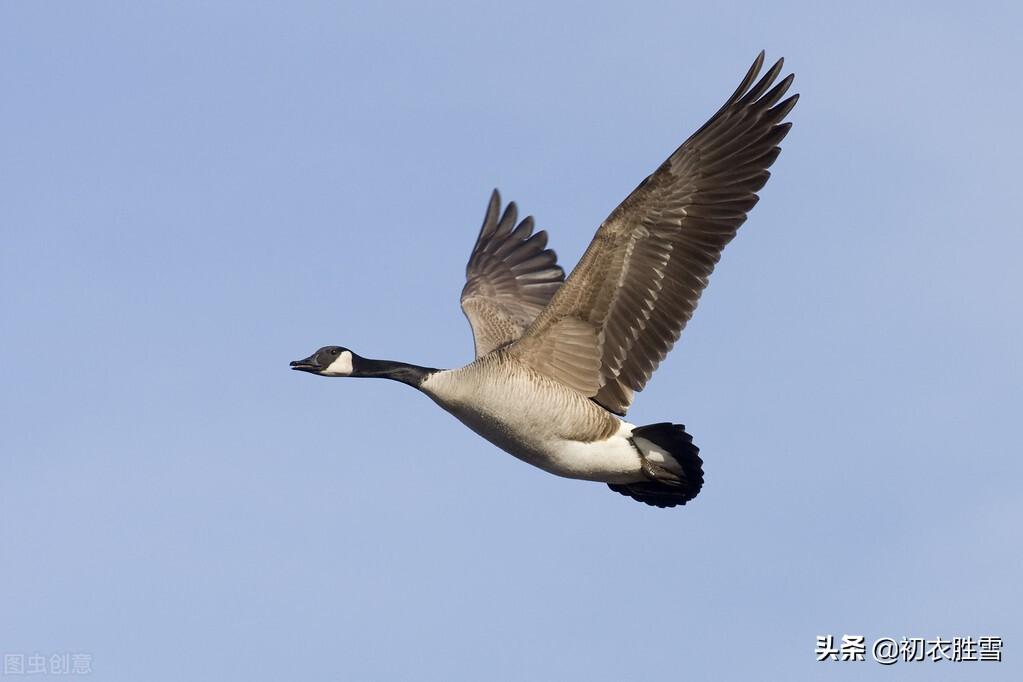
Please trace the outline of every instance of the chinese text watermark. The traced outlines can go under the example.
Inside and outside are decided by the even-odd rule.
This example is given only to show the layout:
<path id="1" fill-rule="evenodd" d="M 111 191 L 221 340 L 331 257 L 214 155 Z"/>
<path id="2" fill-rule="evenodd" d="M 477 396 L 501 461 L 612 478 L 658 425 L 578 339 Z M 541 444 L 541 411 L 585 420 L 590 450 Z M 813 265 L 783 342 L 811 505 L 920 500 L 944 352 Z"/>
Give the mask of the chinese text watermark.
<path id="1" fill-rule="evenodd" d="M 955 662 L 978 662 L 983 661 L 998 662 L 1002 661 L 1002 638 L 997 636 L 963 637 L 925 639 L 921 637 L 903 637 L 898 640 L 891 637 L 879 637 L 868 644 L 866 636 L 845 634 L 838 640 L 832 635 L 817 635 L 815 652 L 818 661 L 866 661 L 868 656 L 879 664 L 890 665 L 900 662 L 944 661 Z"/>
<path id="2" fill-rule="evenodd" d="M 52 675 L 87 675 L 92 673 L 92 655 L 88 653 L 73 652 L 63 652 L 46 655 L 36 652 L 30 654 L 22 653 L 3 653 L 3 674 L 12 676 L 45 674 Z"/>

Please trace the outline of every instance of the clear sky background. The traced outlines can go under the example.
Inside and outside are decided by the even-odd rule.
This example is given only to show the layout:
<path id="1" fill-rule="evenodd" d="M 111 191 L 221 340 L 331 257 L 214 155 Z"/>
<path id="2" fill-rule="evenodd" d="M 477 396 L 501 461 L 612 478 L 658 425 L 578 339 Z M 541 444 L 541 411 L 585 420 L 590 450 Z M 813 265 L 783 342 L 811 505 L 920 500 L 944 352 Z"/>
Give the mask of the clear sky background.
<path id="1" fill-rule="evenodd" d="M 473 680 L 1020 679 L 1023 642 L 1021 270 L 1019 29 L 1023 15 L 1014 3 L 788 3 L 502 4 L 183 2 L 5 2 L 0 14 L 0 652 L 21 654 L 90 653 L 96 680 Z M 685 336 L 629 412 L 632 422 L 682 421 L 702 448 L 708 482 L 687 508 L 654 510 L 593 484 L 553 478 L 492 447 L 413 390 L 388 382 L 328 380 L 288 371 L 288 362 L 326 344 L 345 345 L 364 355 L 450 368 L 470 361 L 473 341 L 457 304 L 466 260 L 493 186 L 536 217 L 569 270 L 605 215 L 728 97 L 761 47 L 796 72 L 794 126 L 759 205 L 723 258 Z M 1002 636 L 1004 663 L 816 663 L 815 637 L 824 634 L 905 637 Z"/>

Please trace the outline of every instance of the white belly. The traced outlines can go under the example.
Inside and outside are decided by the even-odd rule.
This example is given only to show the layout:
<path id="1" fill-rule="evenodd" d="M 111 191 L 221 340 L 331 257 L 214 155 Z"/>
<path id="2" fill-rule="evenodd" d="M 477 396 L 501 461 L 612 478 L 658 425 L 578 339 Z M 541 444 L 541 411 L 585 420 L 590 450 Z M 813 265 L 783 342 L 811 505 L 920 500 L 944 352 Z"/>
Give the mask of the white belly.
<path id="1" fill-rule="evenodd" d="M 618 432 L 607 440 L 591 442 L 564 440 L 553 443 L 543 454 L 546 463 L 536 465 L 552 473 L 565 477 L 612 483 L 624 483 L 644 480 L 641 470 L 641 456 L 629 439 L 633 428 L 632 424 L 622 421 Z"/>
<path id="2" fill-rule="evenodd" d="M 640 454 L 629 440 L 634 425 L 621 421 L 616 433 L 605 439 L 589 442 L 573 436 L 579 433 L 578 418 L 591 410 L 603 410 L 567 387 L 556 394 L 544 393 L 542 399 L 538 398 L 535 384 L 527 377 L 503 376 L 500 381 L 465 382 L 464 369 L 430 376 L 420 388 L 432 399 L 478 434 L 518 458 L 553 474 L 565 477 L 612 483 L 623 483 L 643 480 Z"/>

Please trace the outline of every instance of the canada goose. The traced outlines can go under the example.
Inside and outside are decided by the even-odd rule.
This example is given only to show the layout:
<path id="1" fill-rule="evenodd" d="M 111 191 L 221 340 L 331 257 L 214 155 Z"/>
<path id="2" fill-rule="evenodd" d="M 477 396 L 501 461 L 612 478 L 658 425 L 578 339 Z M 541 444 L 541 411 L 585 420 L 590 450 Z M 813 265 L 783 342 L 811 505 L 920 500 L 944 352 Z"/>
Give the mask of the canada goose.
<path id="1" fill-rule="evenodd" d="M 324 346 L 305 359 L 289 363 L 293 369 L 330 377 L 380 377 L 399 381 L 420 390 L 478 434 L 522 460 L 559 476 L 607 483 L 612 490 L 657 507 L 683 505 L 699 493 L 704 479 L 699 451 L 681 424 L 661 423 L 638 427 L 620 419 L 679 337 L 691 315 L 721 253 L 755 205 L 791 124 L 782 121 L 797 102 L 798 94 L 781 101 L 793 80 L 792 73 L 775 84 L 784 63 L 780 60 L 754 85 L 765 59 L 762 51 L 732 96 L 719 111 L 634 190 L 603 223 L 567 281 L 543 230 L 534 234 L 532 216 L 518 222 L 514 202 L 501 213 L 500 195 L 494 190 L 467 266 L 461 306 L 473 330 L 476 359 L 465 367 L 445 370 L 364 358 L 341 346 Z"/>

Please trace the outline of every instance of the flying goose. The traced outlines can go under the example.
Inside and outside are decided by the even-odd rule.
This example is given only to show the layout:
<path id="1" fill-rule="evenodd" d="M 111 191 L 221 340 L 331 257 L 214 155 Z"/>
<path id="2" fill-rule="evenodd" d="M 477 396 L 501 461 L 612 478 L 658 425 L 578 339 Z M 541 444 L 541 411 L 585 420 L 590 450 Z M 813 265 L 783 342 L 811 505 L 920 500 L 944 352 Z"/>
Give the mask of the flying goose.
<path id="1" fill-rule="evenodd" d="M 791 124 L 783 120 L 797 102 L 798 94 L 782 99 L 793 81 L 792 73 L 776 83 L 784 61 L 780 60 L 757 82 L 765 58 L 761 52 L 732 96 L 719 111 L 634 190 L 601 225 L 577 266 L 567 279 L 543 231 L 535 232 L 532 216 L 519 222 L 514 202 L 502 211 L 499 193 L 494 190 L 467 266 L 461 306 L 473 330 L 476 359 L 464 367 L 442 370 L 399 362 L 367 359 L 342 346 L 327 346 L 289 365 L 294 369 L 329 377 L 379 377 L 399 381 L 420 390 L 478 434 L 520 459 L 558 476 L 607 483 L 612 490 L 657 507 L 683 505 L 697 495 L 703 484 L 702 459 L 683 425 L 668 423 L 636 426 L 622 419 L 634 398 L 681 335 L 722 252 L 755 205 Z"/>

